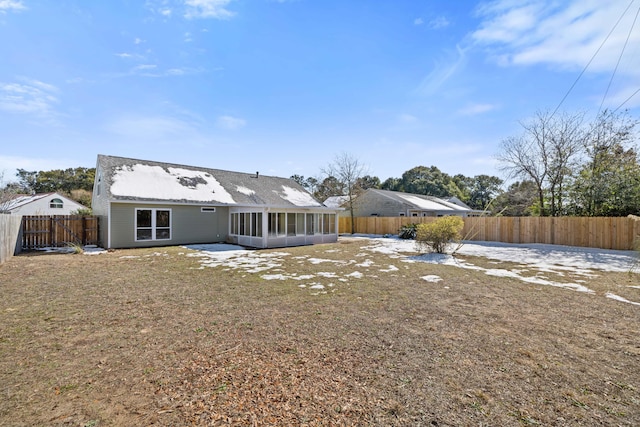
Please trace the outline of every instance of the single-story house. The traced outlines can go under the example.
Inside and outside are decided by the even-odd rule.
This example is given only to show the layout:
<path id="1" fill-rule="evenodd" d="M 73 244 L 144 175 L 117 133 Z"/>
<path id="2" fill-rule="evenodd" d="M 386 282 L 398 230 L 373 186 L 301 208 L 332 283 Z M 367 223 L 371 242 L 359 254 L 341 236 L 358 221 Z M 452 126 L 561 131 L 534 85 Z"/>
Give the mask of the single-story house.
<path id="1" fill-rule="evenodd" d="M 105 248 L 141 247 L 224 242 L 259 248 L 280 247 L 336 242 L 338 237 L 336 217 L 338 210 L 325 207 L 295 181 L 285 178 L 174 164 L 103 155 L 98 155 L 92 200 L 93 214 L 99 217 L 100 243 Z"/>
<path id="2" fill-rule="evenodd" d="M 87 207 L 56 192 L 28 195 L 21 195 L 19 194 L 0 205 L 0 213 L 6 214 L 25 215 L 69 215 L 81 209 L 87 209 Z"/>
<path id="3" fill-rule="evenodd" d="M 454 215 L 463 217 L 478 216 L 485 214 L 483 210 L 474 210 L 455 197 L 446 200 L 438 197 L 407 193 L 395 191 L 375 189 L 367 189 L 356 197 L 353 201 L 354 217 L 376 216 L 387 217 L 407 216 L 412 217 L 437 217 Z M 346 212 L 340 215 L 351 215 Z"/>

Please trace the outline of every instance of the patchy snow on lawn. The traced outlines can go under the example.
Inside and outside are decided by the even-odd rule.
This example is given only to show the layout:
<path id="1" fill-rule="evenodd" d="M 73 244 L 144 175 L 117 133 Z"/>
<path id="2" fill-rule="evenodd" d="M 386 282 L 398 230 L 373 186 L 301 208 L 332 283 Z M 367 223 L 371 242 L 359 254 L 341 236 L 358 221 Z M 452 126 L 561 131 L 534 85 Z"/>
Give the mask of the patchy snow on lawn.
<path id="1" fill-rule="evenodd" d="M 451 254 L 419 253 L 414 240 L 402 240 L 396 237 L 387 237 L 364 235 L 355 235 L 348 238 L 359 240 L 361 252 L 356 255 L 360 262 L 353 259 L 335 260 L 303 256 L 291 257 L 301 264 L 325 264 L 338 270 L 300 275 L 296 272 L 284 272 L 276 269 L 272 274 L 265 272 L 282 267 L 284 258 L 291 255 L 286 252 L 271 252 L 248 250 L 236 245 L 220 244 L 185 246 L 196 251 L 186 255 L 201 258 L 201 268 L 212 267 L 224 267 L 228 269 L 238 269 L 251 273 L 265 273 L 260 276 L 266 280 L 282 280 L 309 281 L 298 285 L 300 289 L 322 290 L 336 285 L 311 281 L 321 279 L 332 279 L 344 284 L 369 277 L 376 277 L 369 268 L 376 264 L 366 256 L 371 252 L 385 254 L 406 264 L 410 268 L 411 263 L 422 262 L 452 266 L 459 268 L 481 271 L 491 276 L 512 278 L 530 284 L 559 287 L 581 292 L 593 294 L 593 290 L 584 285 L 584 279 L 569 283 L 550 280 L 544 273 L 554 274 L 562 278 L 567 273 L 587 277 L 597 277 L 598 271 L 619 272 L 633 271 L 638 260 L 636 252 L 535 244 L 507 244 L 492 242 L 465 242 L 457 251 L 458 255 L 470 257 L 483 257 L 494 261 L 495 268 L 483 268 Z M 400 270 L 396 265 L 390 264 L 375 271 L 392 274 Z M 627 300 L 609 292 L 606 297 L 619 301 L 636 305 L 640 303 Z M 443 278 L 434 274 L 421 277 L 428 282 L 440 282 Z M 364 268 L 363 272 L 359 271 L 343 272 L 347 266 Z M 511 266 L 500 268 L 500 263 L 515 263 L 518 268 Z M 337 248 L 325 252 L 340 252 Z"/>

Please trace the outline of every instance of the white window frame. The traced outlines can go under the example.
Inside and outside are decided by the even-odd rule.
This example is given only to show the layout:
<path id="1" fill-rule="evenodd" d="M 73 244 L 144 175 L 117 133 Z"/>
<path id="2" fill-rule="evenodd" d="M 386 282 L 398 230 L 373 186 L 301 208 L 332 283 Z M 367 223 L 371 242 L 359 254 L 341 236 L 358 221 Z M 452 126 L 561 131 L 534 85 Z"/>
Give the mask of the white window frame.
<path id="1" fill-rule="evenodd" d="M 153 241 L 168 241 L 172 240 L 172 224 L 173 216 L 171 208 L 135 208 L 134 223 L 134 241 L 138 242 Z M 156 211 L 169 211 L 169 238 L 165 239 L 164 238 L 160 239 L 156 238 L 157 227 L 156 222 Z M 151 227 L 138 227 L 137 223 L 138 211 L 151 211 Z M 151 229 L 151 239 L 138 239 L 138 229 Z M 163 229 L 167 227 L 165 227 L 159 227 Z"/>
<path id="2" fill-rule="evenodd" d="M 214 207 L 201 207 L 201 212 L 204 213 L 214 213 L 216 212 L 216 208 Z"/>
<path id="3" fill-rule="evenodd" d="M 50 200 L 49 204 L 49 208 L 54 209 L 61 209 L 64 207 L 64 203 L 62 199 L 58 198 L 54 198 Z"/>

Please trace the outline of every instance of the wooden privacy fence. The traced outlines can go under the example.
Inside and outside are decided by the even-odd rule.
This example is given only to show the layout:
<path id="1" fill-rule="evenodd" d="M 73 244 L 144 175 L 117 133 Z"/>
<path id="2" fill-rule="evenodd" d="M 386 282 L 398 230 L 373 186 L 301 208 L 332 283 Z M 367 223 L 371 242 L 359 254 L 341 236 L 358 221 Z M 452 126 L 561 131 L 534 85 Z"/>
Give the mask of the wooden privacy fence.
<path id="1" fill-rule="evenodd" d="M 98 218 L 94 216 L 60 215 L 48 216 L 50 215 L 35 215 L 31 216 L 23 216 L 22 225 L 22 250 L 30 250 L 48 247 L 60 247 L 72 245 L 79 245 L 81 246 L 98 244 Z"/>
<path id="2" fill-rule="evenodd" d="M 494 241 L 508 243 L 537 243 L 624 250 L 631 250 L 640 236 L 640 218 L 631 217 L 473 217 L 463 218 L 465 224 L 462 234 L 464 240 L 487 241 Z M 434 217 L 355 217 L 355 233 L 370 234 L 397 234 L 401 226 L 413 223 L 429 223 L 439 219 Z M 351 233 L 351 217 L 339 217 L 339 233 Z"/>

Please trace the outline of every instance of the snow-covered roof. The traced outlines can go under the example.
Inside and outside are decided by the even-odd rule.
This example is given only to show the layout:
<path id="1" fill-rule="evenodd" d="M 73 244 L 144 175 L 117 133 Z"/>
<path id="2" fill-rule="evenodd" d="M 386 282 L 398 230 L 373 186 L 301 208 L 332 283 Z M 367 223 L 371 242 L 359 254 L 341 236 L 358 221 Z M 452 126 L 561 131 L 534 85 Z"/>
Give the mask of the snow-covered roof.
<path id="1" fill-rule="evenodd" d="M 410 205 L 409 209 L 414 209 L 427 211 L 450 212 L 482 212 L 470 208 L 456 198 L 445 200 L 437 197 L 418 194 L 407 193 L 395 191 L 374 189 L 367 190 L 403 203 Z M 453 199 L 457 200 L 460 203 L 456 203 Z"/>
<path id="2" fill-rule="evenodd" d="M 348 201 L 348 196 L 344 195 L 340 196 L 331 196 L 327 198 L 324 202 L 324 205 L 330 208 L 339 208 Z"/>
<path id="3" fill-rule="evenodd" d="M 3 204 L 2 209 L 7 211 L 11 211 L 25 205 L 41 199 L 55 193 L 39 193 L 41 194 L 28 195 L 20 194 L 16 194 L 12 199 L 8 200 Z"/>
<path id="4" fill-rule="evenodd" d="M 312 197 L 304 188 L 291 179 L 263 175 L 181 165 L 103 155 L 98 155 L 98 169 L 96 177 L 102 180 L 108 196 L 113 201 L 127 201 L 136 200 L 181 203 L 241 206 L 308 207 L 322 207 L 323 205 Z"/>

